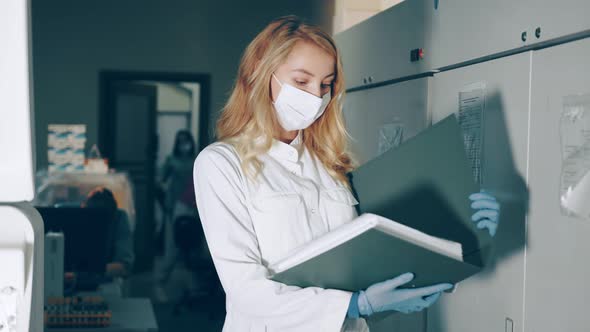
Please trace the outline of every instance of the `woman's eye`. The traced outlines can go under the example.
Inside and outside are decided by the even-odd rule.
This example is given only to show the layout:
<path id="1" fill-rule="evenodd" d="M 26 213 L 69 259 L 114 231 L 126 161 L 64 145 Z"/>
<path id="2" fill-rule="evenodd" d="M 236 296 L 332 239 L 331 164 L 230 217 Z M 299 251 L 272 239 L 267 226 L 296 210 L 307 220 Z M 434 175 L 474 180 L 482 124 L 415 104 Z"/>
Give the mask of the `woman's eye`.
<path id="1" fill-rule="evenodd" d="M 304 81 L 297 81 L 296 79 L 295 83 L 298 85 L 304 85 L 307 83 Z"/>
<path id="2" fill-rule="evenodd" d="M 328 84 L 322 84 L 321 87 L 325 89 L 330 88 L 331 88 L 332 84 L 330 83 Z"/>

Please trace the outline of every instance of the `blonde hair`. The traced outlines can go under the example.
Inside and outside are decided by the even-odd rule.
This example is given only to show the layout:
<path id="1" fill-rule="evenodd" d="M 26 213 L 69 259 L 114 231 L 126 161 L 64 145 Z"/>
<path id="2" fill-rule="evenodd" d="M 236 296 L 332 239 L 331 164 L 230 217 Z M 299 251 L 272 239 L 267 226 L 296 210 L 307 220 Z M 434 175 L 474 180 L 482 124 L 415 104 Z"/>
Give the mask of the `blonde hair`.
<path id="1" fill-rule="evenodd" d="M 287 58 L 297 41 L 311 42 L 319 47 L 335 58 L 335 76 L 332 86 L 332 98 L 323 115 L 302 132 L 303 144 L 325 167 L 332 177 L 348 185 L 346 174 L 353 169 L 351 158 L 347 151 L 347 135 L 343 118 L 341 101 L 344 94 L 344 81 L 341 61 L 335 43 L 331 37 L 317 27 L 303 23 L 297 16 L 285 16 L 272 21 L 249 45 L 243 54 L 232 93 L 217 123 L 217 138 L 233 145 L 242 159 L 242 167 L 248 176 L 253 178 L 261 171 L 262 163 L 256 158 L 270 149 L 273 137 L 277 137 L 279 125 L 272 103 L 270 85 L 272 74 Z"/>

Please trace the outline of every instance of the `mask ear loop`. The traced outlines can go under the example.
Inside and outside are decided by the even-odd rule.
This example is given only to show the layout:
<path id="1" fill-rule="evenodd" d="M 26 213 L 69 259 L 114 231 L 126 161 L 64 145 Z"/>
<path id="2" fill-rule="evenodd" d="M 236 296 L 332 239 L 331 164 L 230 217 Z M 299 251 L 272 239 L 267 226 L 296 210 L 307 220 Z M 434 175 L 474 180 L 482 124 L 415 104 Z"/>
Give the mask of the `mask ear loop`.
<path id="1" fill-rule="evenodd" d="M 279 85 L 280 85 L 282 91 L 283 84 L 278 80 L 278 79 L 275 75 L 273 71 L 272 76 L 272 77 L 276 80 Z M 273 100 L 273 102 L 272 100 L 273 104 L 277 101 Z"/>
<path id="2" fill-rule="evenodd" d="M 274 78 L 278 83 L 282 88 L 283 85 L 278 79 L 275 75 L 276 74 L 272 73 L 273 78 Z"/>

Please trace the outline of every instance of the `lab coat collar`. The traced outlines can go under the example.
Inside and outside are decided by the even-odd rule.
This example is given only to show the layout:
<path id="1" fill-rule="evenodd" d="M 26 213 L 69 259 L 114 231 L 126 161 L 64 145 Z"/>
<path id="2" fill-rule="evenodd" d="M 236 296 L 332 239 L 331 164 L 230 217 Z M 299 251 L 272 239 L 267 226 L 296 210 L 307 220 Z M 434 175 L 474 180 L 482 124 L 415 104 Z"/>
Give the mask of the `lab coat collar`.
<path id="1" fill-rule="evenodd" d="M 289 144 L 282 142 L 279 140 L 273 139 L 273 144 L 268 154 L 275 158 L 287 160 L 293 162 L 297 162 L 299 159 L 301 150 L 302 142 L 302 133 L 300 130 L 297 135 L 293 141 Z"/>

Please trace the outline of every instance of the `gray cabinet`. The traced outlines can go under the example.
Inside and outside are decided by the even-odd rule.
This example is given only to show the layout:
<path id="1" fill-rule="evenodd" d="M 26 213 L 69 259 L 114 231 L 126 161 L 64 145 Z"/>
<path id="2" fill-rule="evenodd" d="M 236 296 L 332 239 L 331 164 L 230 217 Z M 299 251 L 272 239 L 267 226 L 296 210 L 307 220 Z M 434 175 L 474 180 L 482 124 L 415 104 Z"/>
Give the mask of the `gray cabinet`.
<path id="1" fill-rule="evenodd" d="M 439 332 L 504 331 L 540 332 L 545 331 L 589 331 L 590 317 L 585 312 L 590 294 L 590 266 L 586 262 L 590 247 L 590 222 L 567 214 L 559 205 L 565 164 L 562 160 L 564 136 L 575 132 L 562 126 L 565 97 L 582 96 L 576 110 L 590 114 L 590 21 L 587 17 L 590 7 L 589 0 L 524 0 L 520 1 L 444 0 L 436 11 L 432 1 L 408 0 L 336 36 L 342 52 L 348 89 L 353 88 L 345 100 L 344 111 L 353 151 L 361 165 L 376 157 L 389 124 L 403 124 L 403 141 L 460 109 L 461 92 L 477 88 L 484 91 L 481 161 L 481 186 L 496 196 L 502 202 L 501 224 L 495 237 L 493 261 L 488 263 L 484 271 L 460 283 L 454 293 L 445 295 L 428 312 L 412 316 L 398 315 L 373 323 L 374 331 L 394 330 Z M 426 59 L 411 64 L 408 50 L 424 46 Z M 586 142 L 586 151 L 590 156 L 590 124 L 579 134 Z M 410 75 L 434 73 L 432 77 L 408 79 Z M 464 62 L 479 59 L 476 64 L 465 66 Z M 526 41 L 521 40 L 521 32 L 528 32 Z M 364 86 L 382 81 L 385 85 Z M 537 27 L 541 27 L 539 36 L 534 35 Z M 362 82 L 371 75 L 372 82 Z M 462 63 L 462 67 L 450 67 Z"/>
<path id="2" fill-rule="evenodd" d="M 530 211 L 528 221 L 528 234 L 529 242 L 526 255 L 526 263 L 525 331 L 562 331 L 575 332 L 588 331 L 590 324 L 590 317 L 587 312 L 590 294 L 590 265 L 587 260 L 590 249 L 590 222 L 562 214 L 559 200 L 560 194 L 562 164 L 562 135 L 580 134 L 570 129 L 560 130 L 560 122 L 564 109 L 564 97 L 576 95 L 590 97 L 590 38 L 534 52 L 533 58 L 530 131 L 530 157 L 529 180 L 531 192 Z M 578 105 L 578 111 L 590 116 L 590 103 Z"/>
<path id="3" fill-rule="evenodd" d="M 435 71 L 442 68 L 477 59 L 517 51 L 524 47 L 540 45 L 555 38 L 578 35 L 590 35 L 590 20 L 587 15 L 590 10 L 590 0 L 521 0 L 516 2 L 511 0 L 449 0 L 439 1 L 439 8 L 435 9 L 433 0 L 407 0 L 371 18 L 336 35 L 335 39 L 341 52 L 345 73 L 347 89 L 355 88 L 408 76 Z M 410 51 L 417 48 L 424 48 L 424 59 L 416 62 L 410 62 Z M 526 33 L 526 40 L 522 39 L 522 33 Z M 536 29 L 540 27 L 538 38 Z"/>
<path id="4" fill-rule="evenodd" d="M 469 91 L 473 85 L 485 86 L 483 134 L 483 146 L 481 152 L 483 182 L 482 187 L 496 195 L 502 203 L 502 222 L 495 239 L 495 257 L 482 272 L 460 283 L 454 294 L 445 294 L 437 304 L 428 310 L 428 331 L 439 332 L 503 331 L 507 318 L 517 332 L 523 325 L 524 255 L 526 200 L 526 188 L 529 103 L 529 73 L 531 56 L 530 52 L 441 73 L 434 76 L 432 105 L 432 119 L 434 123 L 459 110 L 459 95 L 461 91 Z"/>

